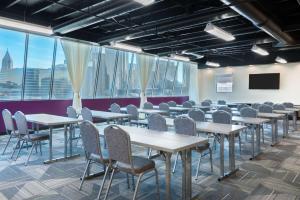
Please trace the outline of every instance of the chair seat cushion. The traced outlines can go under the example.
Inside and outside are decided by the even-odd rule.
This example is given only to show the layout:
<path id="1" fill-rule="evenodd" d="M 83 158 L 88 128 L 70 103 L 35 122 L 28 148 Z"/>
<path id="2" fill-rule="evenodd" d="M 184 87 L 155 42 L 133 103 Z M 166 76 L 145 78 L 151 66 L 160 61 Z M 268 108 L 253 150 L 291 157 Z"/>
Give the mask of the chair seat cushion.
<path id="1" fill-rule="evenodd" d="M 133 170 L 132 172 L 131 165 L 126 163 L 118 162 L 115 165 L 119 170 L 124 171 L 130 173 L 140 174 L 141 173 L 155 168 L 155 162 L 152 160 L 145 158 L 136 156 L 132 156 Z"/>
<path id="2" fill-rule="evenodd" d="M 31 141 L 39 141 L 48 140 L 49 138 L 49 134 L 47 133 L 36 133 L 34 134 L 30 134 L 29 136 Z"/>
<path id="3" fill-rule="evenodd" d="M 96 162 L 99 163 L 105 164 L 109 162 L 109 159 L 108 158 L 103 156 L 102 160 L 101 157 L 101 156 L 97 154 L 92 153 L 91 155 L 90 153 L 89 159 L 91 159 L 91 160 Z"/>
<path id="4" fill-rule="evenodd" d="M 197 146 L 194 150 L 198 152 L 202 152 L 208 149 L 210 145 L 208 142 Z"/>

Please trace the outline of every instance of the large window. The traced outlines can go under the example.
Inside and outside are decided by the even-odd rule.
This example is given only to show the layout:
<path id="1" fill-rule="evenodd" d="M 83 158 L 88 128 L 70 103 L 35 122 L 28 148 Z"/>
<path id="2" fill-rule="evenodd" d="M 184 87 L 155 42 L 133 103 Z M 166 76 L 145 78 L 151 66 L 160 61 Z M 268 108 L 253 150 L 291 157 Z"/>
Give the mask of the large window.
<path id="1" fill-rule="evenodd" d="M 153 86 L 153 96 L 161 96 L 163 93 L 164 83 L 167 67 L 168 63 L 168 59 L 162 58 L 160 58 L 158 62 L 157 70 L 156 75 Z"/>
<path id="2" fill-rule="evenodd" d="M 1 61 L 0 80 L 0 100 L 21 100 L 23 74 L 24 60 L 25 44 L 26 34 L 24 33 L 2 29 L 0 29 L 0 57 Z"/>
<path id="3" fill-rule="evenodd" d="M 72 89 L 72 88 L 69 76 L 65 57 L 60 40 L 57 40 L 57 46 L 55 63 L 54 72 L 53 84 L 52 97 L 54 99 L 71 99 L 73 94 Z"/>
<path id="4" fill-rule="evenodd" d="M 182 89 L 184 78 L 184 66 L 183 62 L 178 62 L 177 72 L 176 73 L 174 85 L 174 93 L 172 94 L 177 95 L 181 95 Z"/>
<path id="5" fill-rule="evenodd" d="M 132 97 L 139 97 L 141 89 L 140 74 L 140 66 L 138 62 L 138 55 L 136 54 L 132 54 L 132 62 L 130 66 L 129 72 L 128 83 L 127 92 L 127 96 Z"/>
<path id="6" fill-rule="evenodd" d="M 152 88 L 155 78 L 156 73 L 156 69 L 158 62 L 158 57 L 154 56 L 153 56 L 152 71 L 151 69 L 150 75 L 146 89 L 146 96 L 152 96 L 153 93 Z"/>
<path id="7" fill-rule="evenodd" d="M 190 78 L 190 65 L 192 64 L 188 63 L 184 63 L 183 66 L 184 66 L 183 69 L 183 79 L 182 90 L 181 94 L 185 96 L 188 96 L 189 94 Z"/>
<path id="8" fill-rule="evenodd" d="M 46 37 L 34 35 L 29 35 L 28 46 L 28 50 L 25 79 L 25 86 L 24 99 L 49 99 L 52 67 L 53 54 L 54 44 L 54 39 Z"/>
<path id="9" fill-rule="evenodd" d="M 174 83 L 175 73 L 176 75 L 178 61 L 173 60 L 169 60 L 169 62 L 165 78 L 164 87 L 164 95 L 167 96 L 171 96 L 173 92 Z"/>

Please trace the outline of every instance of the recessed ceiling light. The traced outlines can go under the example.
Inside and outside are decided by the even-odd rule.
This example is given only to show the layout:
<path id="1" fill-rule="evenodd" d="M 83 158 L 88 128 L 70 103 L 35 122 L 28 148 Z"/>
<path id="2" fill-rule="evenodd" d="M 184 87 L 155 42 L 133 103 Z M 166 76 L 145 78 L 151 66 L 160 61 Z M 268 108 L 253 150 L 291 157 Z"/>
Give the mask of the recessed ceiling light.
<path id="1" fill-rule="evenodd" d="M 190 59 L 188 57 L 176 55 L 177 54 L 171 54 L 170 57 L 174 59 L 185 61 L 190 61 Z"/>
<path id="2" fill-rule="evenodd" d="M 0 17 L 0 26 L 4 26 L 2 27 L 17 29 L 22 31 L 31 32 L 47 35 L 52 35 L 53 33 L 53 31 L 51 27 L 47 27 L 34 24 L 26 22 L 10 19 L 8 18 Z"/>
<path id="3" fill-rule="evenodd" d="M 257 46 L 258 45 L 253 45 L 251 49 L 251 51 L 263 56 L 265 56 L 269 55 L 269 52 L 262 48 Z"/>
<path id="4" fill-rule="evenodd" d="M 133 0 L 145 6 L 149 5 L 155 2 L 155 0 Z"/>
<path id="5" fill-rule="evenodd" d="M 275 60 L 276 62 L 284 64 L 287 63 L 287 59 L 286 61 L 284 58 L 277 56 Z"/>
<path id="6" fill-rule="evenodd" d="M 230 33 L 210 23 L 208 23 L 205 28 L 204 31 L 205 31 L 217 37 L 226 41 L 230 41 L 235 40 L 235 37 Z"/>
<path id="7" fill-rule="evenodd" d="M 216 67 L 220 67 L 220 64 L 215 62 L 208 61 L 207 60 L 205 64 L 209 66 Z"/>
<path id="8" fill-rule="evenodd" d="M 121 49 L 126 50 L 137 52 L 142 52 L 142 49 L 141 48 L 136 46 L 130 45 L 124 43 L 114 42 L 109 43 L 112 45 L 110 46 L 114 46 L 113 47 Z"/>

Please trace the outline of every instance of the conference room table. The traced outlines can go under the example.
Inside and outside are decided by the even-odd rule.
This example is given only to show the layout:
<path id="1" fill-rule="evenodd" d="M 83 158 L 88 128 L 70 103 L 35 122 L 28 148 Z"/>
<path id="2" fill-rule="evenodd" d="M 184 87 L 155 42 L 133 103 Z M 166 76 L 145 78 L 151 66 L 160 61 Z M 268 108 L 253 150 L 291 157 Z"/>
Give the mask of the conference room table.
<path id="1" fill-rule="evenodd" d="M 190 110 L 191 110 L 191 108 L 187 108 L 180 106 L 182 107 L 178 106 L 174 106 L 176 107 L 169 107 L 169 111 L 172 112 L 182 113 L 187 112 Z M 159 106 L 155 106 L 157 105 L 153 106 L 153 108 L 157 110 L 158 108 L 159 110 Z"/>
<path id="2" fill-rule="evenodd" d="M 93 118 L 96 118 L 103 119 L 107 121 L 108 124 L 110 122 L 108 121 L 115 120 L 119 120 L 123 121 L 122 120 L 130 118 L 131 115 L 130 114 L 122 113 L 118 113 L 102 111 L 95 110 L 91 110 Z"/>
<path id="3" fill-rule="evenodd" d="M 39 128 L 40 125 L 47 126 L 49 129 L 49 159 L 43 162 L 46 164 L 61 160 L 63 160 L 79 156 L 79 154 L 75 155 L 73 155 L 72 146 L 72 134 L 70 130 L 69 133 L 69 157 L 68 154 L 68 149 L 67 138 L 68 140 L 67 131 L 67 127 L 73 124 L 74 124 L 78 123 L 82 121 L 82 119 L 79 119 L 66 117 L 54 115 L 42 113 L 38 114 L 29 114 L 25 115 L 27 122 L 28 122 L 32 123 L 36 128 L 38 132 Z M 64 157 L 54 159 L 53 156 L 53 143 L 52 145 L 53 139 L 52 140 L 53 133 L 53 128 L 56 126 L 61 126 L 63 125 L 64 127 Z"/>
<path id="4" fill-rule="evenodd" d="M 234 146 L 235 135 L 241 131 L 242 130 L 246 129 L 247 127 L 242 125 L 224 124 L 209 122 L 196 122 L 196 127 L 197 131 L 202 132 L 211 133 L 216 136 L 219 136 L 220 148 L 220 175 L 218 179 L 219 181 L 229 176 L 234 173 L 238 170 L 235 165 L 235 144 Z M 225 136 L 228 140 L 229 144 L 229 171 L 225 173 L 224 162 L 224 142 Z M 170 118 L 166 118 L 166 122 L 168 126 L 174 126 L 174 119 Z"/>
<path id="5" fill-rule="evenodd" d="M 141 113 L 143 113 L 147 115 L 154 114 L 166 114 L 167 112 L 163 110 L 154 109 L 150 109 L 138 108 L 138 112 Z M 122 107 L 121 110 L 122 113 L 127 113 L 127 109 L 126 107 Z"/>
<path id="6" fill-rule="evenodd" d="M 153 149 L 164 152 L 166 159 L 165 164 L 166 166 L 165 171 L 165 175 L 166 197 L 162 199 L 172 199 L 171 188 L 171 158 L 172 154 L 176 154 L 177 152 L 181 152 L 182 166 L 183 170 L 182 175 L 182 199 L 187 200 L 192 199 L 192 168 L 191 155 L 192 149 L 199 145 L 209 142 L 207 138 L 196 136 L 192 136 L 177 134 L 173 132 L 165 132 L 157 131 L 131 126 L 123 126 L 119 125 L 119 127 L 126 131 L 130 135 L 131 143 L 140 146 Z M 100 136 L 104 137 L 104 130 L 108 125 L 105 125 L 98 127 Z"/>

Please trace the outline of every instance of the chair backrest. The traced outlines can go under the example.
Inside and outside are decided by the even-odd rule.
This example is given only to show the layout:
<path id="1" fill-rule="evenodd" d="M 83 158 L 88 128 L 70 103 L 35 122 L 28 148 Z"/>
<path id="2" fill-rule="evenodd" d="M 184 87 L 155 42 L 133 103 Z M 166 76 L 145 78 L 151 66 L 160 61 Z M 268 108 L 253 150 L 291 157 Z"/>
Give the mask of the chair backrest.
<path id="1" fill-rule="evenodd" d="M 78 116 L 76 111 L 74 107 L 70 106 L 68 106 L 67 109 L 67 116 L 70 118 L 77 118 Z"/>
<path id="2" fill-rule="evenodd" d="M 159 114 L 154 113 L 156 114 L 151 114 L 148 118 L 148 127 L 150 130 L 163 131 L 167 131 L 168 129 L 166 122 L 166 119 L 162 116 Z"/>
<path id="3" fill-rule="evenodd" d="M 198 121 L 203 122 L 205 121 L 205 113 L 201 110 L 192 110 L 188 112 L 188 116 L 194 120 L 194 121 Z"/>
<path id="4" fill-rule="evenodd" d="M 237 105 L 238 112 L 239 111 L 243 108 L 248 107 L 249 107 L 247 104 L 241 104 Z"/>
<path id="5" fill-rule="evenodd" d="M 206 99 L 203 101 L 210 102 L 208 103 L 212 104 L 212 100 L 208 99 Z"/>
<path id="6" fill-rule="evenodd" d="M 86 107 L 84 107 L 83 109 L 82 107 L 81 113 L 83 120 L 93 122 L 93 118 L 92 113 L 90 109 Z"/>
<path id="7" fill-rule="evenodd" d="M 80 132 L 84 149 L 87 156 L 88 158 L 91 154 L 95 154 L 100 156 L 100 159 L 104 159 L 103 158 L 101 150 L 100 141 L 99 132 L 96 126 L 90 121 L 84 121 L 79 125 L 80 129 Z"/>
<path id="8" fill-rule="evenodd" d="M 241 109 L 240 112 L 240 116 L 243 117 L 250 117 L 255 118 L 257 117 L 257 113 L 258 113 L 256 109 L 249 107 L 245 107 Z"/>
<path id="9" fill-rule="evenodd" d="M 17 129 L 18 129 L 18 133 L 21 135 L 27 135 L 29 138 L 29 134 L 27 121 L 25 115 L 21 111 L 17 111 L 14 115 Z"/>
<path id="10" fill-rule="evenodd" d="M 2 112 L 3 119 L 6 131 L 10 133 L 13 133 L 15 130 L 15 128 L 11 112 L 7 109 L 4 109 Z"/>
<path id="11" fill-rule="evenodd" d="M 146 109 L 153 109 L 153 104 L 150 102 L 145 102 L 143 108 Z"/>
<path id="12" fill-rule="evenodd" d="M 274 104 L 273 106 L 273 110 L 284 110 L 287 108 L 282 104 Z"/>
<path id="13" fill-rule="evenodd" d="M 121 107 L 116 103 L 114 103 L 110 105 L 110 111 L 116 113 L 120 113 L 121 111 Z"/>
<path id="14" fill-rule="evenodd" d="M 139 116 L 139 114 L 138 109 L 135 105 L 131 104 L 127 106 L 127 113 L 131 115 L 130 118 L 130 119 L 134 120 L 138 120 Z"/>
<path id="15" fill-rule="evenodd" d="M 192 108 L 194 106 L 188 101 L 185 102 L 181 105 L 185 108 Z"/>
<path id="16" fill-rule="evenodd" d="M 294 104 L 290 102 L 284 102 L 283 105 L 287 108 L 293 108 L 294 106 Z"/>
<path id="17" fill-rule="evenodd" d="M 258 109 L 261 104 L 257 103 L 253 103 L 251 106 L 252 108 L 258 110 Z"/>
<path id="18" fill-rule="evenodd" d="M 104 129 L 104 133 L 108 150 L 110 162 L 115 161 L 125 163 L 131 165 L 132 169 L 132 159 L 131 142 L 129 134 L 125 131 L 119 127 L 115 125 L 110 125 L 112 126 L 109 126 Z"/>
<path id="19" fill-rule="evenodd" d="M 260 105 L 258 109 L 260 111 L 258 112 L 267 113 L 272 113 L 273 111 L 272 107 L 268 105 L 264 104 L 263 104 L 261 105 Z"/>
<path id="20" fill-rule="evenodd" d="M 188 117 L 184 116 L 178 116 L 178 117 L 174 119 L 174 124 L 175 132 L 179 134 L 189 135 L 193 136 L 196 135 L 197 131 L 196 130 L 196 124 L 194 120 Z"/>
<path id="21" fill-rule="evenodd" d="M 224 100 L 218 100 L 217 104 L 220 105 L 226 105 L 226 101 Z"/>
<path id="22" fill-rule="evenodd" d="M 219 110 L 212 113 L 212 119 L 214 123 L 230 124 L 231 124 L 232 120 L 232 115 L 230 113 L 223 110 Z"/>
<path id="23" fill-rule="evenodd" d="M 196 102 L 192 100 L 189 100 L 189 101 L 194 107 L 196 104 Z"/>
<path id="24" fill-rule="evenodd" d="M 211 103 L 207 101 L 203 101 L 202 103 L 201 101 L 201 106 L 210 106 L 211 104 Z"/>
<path id="25" fill-rule="evenodd" d="M 264 104 L 271 106 L 275 105 L 274 104 L 273 102 L 267 101 L 268 102 L 264 102 Z"/>
<path id="26" fill-rule="evenodd" d="M 159 110 L 161 110 L 169 112 L 169 105 L 166 103 L 160 103 L 159 106 Z"/>
<path id="27" fill-rule="evenodd" d="M 177 105 L 178 104 L 174 101 L 170 101 L 167 103 L 169 106 L 170 107 L 176 107 Z"/>
<path id="28" fill-rule="evenodd" d="M 232 112 L 231 108 L 227 106 L 221 106 L 217 108 L 219 109 L 217 110 L 222 110 L 227 112 L 231 114 Z"/>

